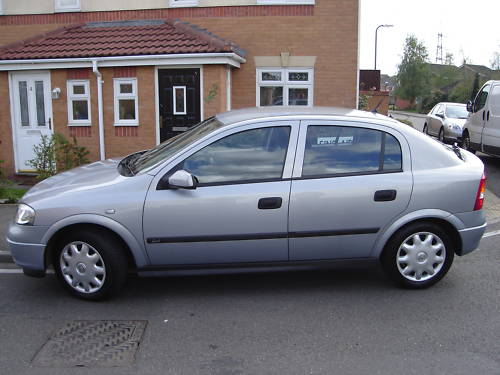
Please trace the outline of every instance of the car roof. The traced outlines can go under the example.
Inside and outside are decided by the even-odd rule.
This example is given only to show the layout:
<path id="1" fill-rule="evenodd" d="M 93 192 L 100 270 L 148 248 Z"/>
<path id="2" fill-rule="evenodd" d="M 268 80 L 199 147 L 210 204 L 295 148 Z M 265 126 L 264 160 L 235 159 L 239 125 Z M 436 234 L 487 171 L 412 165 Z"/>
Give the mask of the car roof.
<path id="1" fill-rule="evenodd" d="M 257 107 L 235 110 L 217 115 L 216 118 L 225 125 L 229 125 L 243 121 L 264 119 L 265 118 L 276 117 L 315 116 L 323 116 L 350 117 L 358 119 L 395 121 L 387 117 L 376 113 L 338 107 L 294 107 L 272 106 L 266 107 Z"/>

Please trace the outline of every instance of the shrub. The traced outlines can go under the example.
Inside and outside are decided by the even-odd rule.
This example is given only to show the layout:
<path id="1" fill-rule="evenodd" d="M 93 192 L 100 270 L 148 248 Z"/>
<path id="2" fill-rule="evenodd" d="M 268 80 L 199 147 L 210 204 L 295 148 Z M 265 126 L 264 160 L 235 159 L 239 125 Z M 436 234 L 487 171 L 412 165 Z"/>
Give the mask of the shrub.
<path id="1" fill-rule="evenodd" d="M 75 137 L 73 137 L 72 142 L 68 141 L 63 135 L 57 133 L 50 136 L 42 135 L 40 143 L 32 148 L 36 156 L 27 163 L 37 170 L 37 179 L 42 180 L 63 171 L 71 169 L 78 166 L 89 162 L 87 158 L 89 151 L 84 147 L 78 145 Z"/>

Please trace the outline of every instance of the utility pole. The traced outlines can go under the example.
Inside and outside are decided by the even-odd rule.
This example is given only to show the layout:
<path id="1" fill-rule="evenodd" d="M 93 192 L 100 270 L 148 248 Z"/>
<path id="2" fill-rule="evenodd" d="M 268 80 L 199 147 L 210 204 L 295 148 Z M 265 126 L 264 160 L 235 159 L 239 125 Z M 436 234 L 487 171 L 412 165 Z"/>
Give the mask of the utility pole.
<path id="1" fill-rule="evenodd" d="M 438 39 L 436 55 L 436 63 L 443 64 L 443 35 L 442 33 L 438 33 Z"/>

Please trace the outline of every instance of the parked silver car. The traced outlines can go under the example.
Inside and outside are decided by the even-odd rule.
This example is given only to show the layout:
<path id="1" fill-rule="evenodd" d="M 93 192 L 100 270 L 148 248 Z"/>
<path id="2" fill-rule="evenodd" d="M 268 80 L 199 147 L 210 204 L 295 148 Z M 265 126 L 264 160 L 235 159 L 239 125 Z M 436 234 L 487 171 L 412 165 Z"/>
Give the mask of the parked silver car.
<path id="1" fill-rule="evenodd" d="M 455 254 L 464 255 L 476 249 L 486 227 L 482 206 L 485 181 L 482 162 L 471 153 L 439 143 L 412 128 L 384 116 L 352 110 L 329 108 L 265 108 L 240 110 L 219 115 L 148 151 L 135 153 L 124 158 L 101 161 L 62 173 L 37 184 L 26 194 L 8 231 L 8 239 L 14 259 L 27 275 L 42 276 L 51 263 L 63 285 L 73 294 L 84 299 L 98 299 L 110 296 L 122 286 L 130 270 L 146 275 L 205 270 L 209 272 L 239 271 L 253 267 L 260 270 L 273 267 L 322 266 L 337 260 L 354 259 L 380 260 L 388 275 L 403 287 L 426 288 L 442 278 L 450 268 Z"/>
<path id="2" fill-rule="evenodd" d="M 423 128 L 423 132 L 430 135 L 438 137 L 438 140 L 444 143 L 452 143 L 462 138 L 462 130 L 468 117 L 468 112 L 465 104 L 444 102 L 442 103 L 438 103 L 429 113 L 426 118 L 425 123 Z"/>

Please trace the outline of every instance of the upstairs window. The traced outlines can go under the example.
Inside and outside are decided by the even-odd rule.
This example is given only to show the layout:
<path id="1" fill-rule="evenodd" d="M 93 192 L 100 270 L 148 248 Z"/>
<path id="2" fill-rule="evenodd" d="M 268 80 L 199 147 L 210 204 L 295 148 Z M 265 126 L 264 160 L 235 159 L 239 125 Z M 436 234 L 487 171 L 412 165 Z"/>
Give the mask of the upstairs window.
<path id="1" fill-rule="evenodd" d="M 313 106 L 313 69 L 284 68 L 264 69 L 259 68 L 257 71 L 257 106 Z"/>
<path id="2" fill-rule="evenodd" d="M 170 7 L 189 7 L 198 6 L 198 0 L 169 0 L 170 2 Z"/>
<path id="3" fill-rule="evenodd" d="M 81 7 L 80 0 L 55 0 L 55 11 L 58 12 L 71 12 L 80 11 Z"/>
<path id="4" fill-rule="evenodd" d="M 69 80 L 67 84 L 68 113 L 68 125 L 91 125 L 91 113 L 89 80 Z"/>

